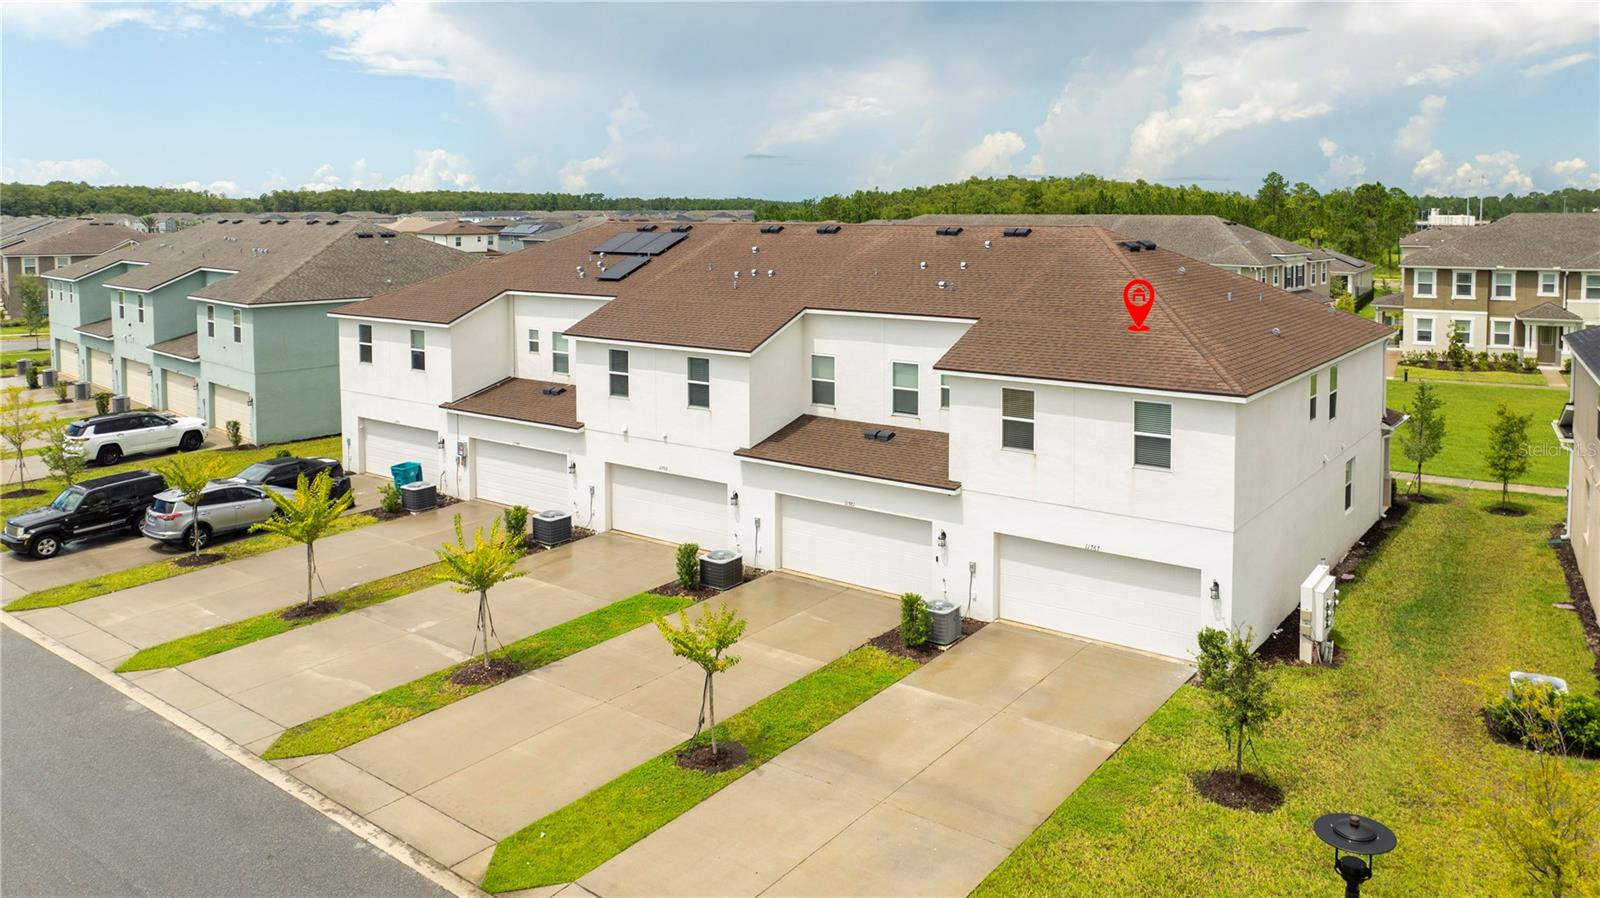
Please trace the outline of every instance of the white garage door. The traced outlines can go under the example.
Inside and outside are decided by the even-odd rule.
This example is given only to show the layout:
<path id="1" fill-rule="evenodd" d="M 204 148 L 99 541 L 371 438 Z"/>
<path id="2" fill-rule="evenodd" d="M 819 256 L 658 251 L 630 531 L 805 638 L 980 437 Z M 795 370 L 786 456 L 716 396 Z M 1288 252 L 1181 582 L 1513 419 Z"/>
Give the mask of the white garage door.
<path id="1" fill-rule="evenodd" d="M 210 420 L 212 428 L 225 429 L 228 421 L 238 421 L 244 442 L 253 442 L 253 424 L 248 394 L 240 390 L 220 385 L 214 384 L 212 388 L 212 400 Z"/>
<path id="2" fill-rule="evenodd" d="M 79 353 L 79 348 L 77 344 L 64 341 L 59 341 L 58 346 L 59 361 L 58 372 L 67 379 L 76 381 L 81 377 L 81 371 Z"/>
<path id="3" fill-rule="evenodd" d="M 363 436 L 363 471 L 383 477 L 390 477 L 390 466 L 403 462 L 416 462 L 421 464 L 424 482 L 438 484 L 440 471 L 439 458 L 440 452 L 437 446 L 437 434 L 423 429 L 363 419 L 361 425 Z"/>
<path id="4" fill-rule="evenodd" d="M 523 505 L 535 512 L 549 510 L 572 511 L 566 456 L 562 454 L 492 442 L 477 440 L 473 445 L 475 456 L 476 491 L 478 498 L 507 505 Z"/>
<path id="5" fill-rule="evenodd" d="M 195 378 L 180 372 L 166 371 L 164 375 L 165 380 L 164 391 L 165 405 L 168 410 L 184 416 L 197 416 L 197 391 Z"/>
<path id="6" fill-rule="evenodd" d="M 114 390 L 113 381 L 113 366 L 111 357 L 108 353 L 88 349 L 90 362 L 90 377 L 92 385 L 99 390 L 108 391 Z"/>
<path id="7" fill-rule="evenodd" d="M 782 495 L 780 502 L 779 552 L 783 568 L 890 593 L 916 592 L 927 596 L 932 558 L 932 531 L 931 522 Z"/>
<path id="8" fill-rule="evenodd" d="M 1195 652 L 1202 600 L 1199 571 L 1193 569 L 1003 535 L 999 545 L 999 615 L 1006 619 L 1176 657 L 1191 658 Z"/>
<path id="9" fill-rule="evenodd" d="M 127 359 L 124 363 L 124 392 L 134 405 L 149 407 L 152 403 L 152 384 L 151 369 L 148 364 Z"/>
<path id="10" fill-rule="evenodd" d="M 727 490 L 724 484 L 630 467 L 610 466 L 611 526 L 615 529 L 677 543 L 693 542 L 707 549 L 726 548 L 730 545 Z"/>

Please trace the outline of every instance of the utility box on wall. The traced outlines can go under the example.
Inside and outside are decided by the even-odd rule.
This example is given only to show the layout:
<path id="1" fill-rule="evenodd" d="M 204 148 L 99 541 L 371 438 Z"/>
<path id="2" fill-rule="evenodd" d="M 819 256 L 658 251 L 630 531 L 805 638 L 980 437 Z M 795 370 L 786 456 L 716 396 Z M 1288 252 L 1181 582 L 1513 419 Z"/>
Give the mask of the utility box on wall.
<path id="1" fill-rule="evenodd" d="M 1300 661 L 1309 664 L 1327 664 L 1332 662 L 1333 648 L 1331 633 L 1338 601 L 1338 591 L 1327 564 L 1318 564 L 1301 586 L 1300 616 Z"/>

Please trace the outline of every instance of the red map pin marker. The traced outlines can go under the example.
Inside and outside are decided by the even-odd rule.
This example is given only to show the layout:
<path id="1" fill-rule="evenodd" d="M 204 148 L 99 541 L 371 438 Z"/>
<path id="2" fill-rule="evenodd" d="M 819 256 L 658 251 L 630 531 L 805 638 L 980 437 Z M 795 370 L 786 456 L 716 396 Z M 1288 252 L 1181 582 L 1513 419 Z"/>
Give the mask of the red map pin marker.
<path id="1" fill-rule="evenodd" d="M 1152 309 L 1155 298 L 1155 289 L 1151 283 L 1143 279 L 1135 279 L 1129 281 L 1125 286 L 1123 293 L 1124 304 L 1134 323 L 1128 329 L 1135 332 L 1149 331 L 1148 326 L 1144 323 Z"/>

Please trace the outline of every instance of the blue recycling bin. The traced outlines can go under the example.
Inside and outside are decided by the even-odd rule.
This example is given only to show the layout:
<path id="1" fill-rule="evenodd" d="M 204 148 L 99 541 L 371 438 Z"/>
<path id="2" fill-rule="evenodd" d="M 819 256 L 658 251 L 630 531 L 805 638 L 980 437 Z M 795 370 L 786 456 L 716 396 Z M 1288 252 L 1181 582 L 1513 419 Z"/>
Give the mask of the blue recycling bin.
<path id="1" fill-rule="evenodd" d="M 422 478 L 422 472 L 420 463 L 412 462 L 404 462 L 391 466 L 391 474 L 395 486 L 399 487 L 411 483 L 421 482 Z"/>

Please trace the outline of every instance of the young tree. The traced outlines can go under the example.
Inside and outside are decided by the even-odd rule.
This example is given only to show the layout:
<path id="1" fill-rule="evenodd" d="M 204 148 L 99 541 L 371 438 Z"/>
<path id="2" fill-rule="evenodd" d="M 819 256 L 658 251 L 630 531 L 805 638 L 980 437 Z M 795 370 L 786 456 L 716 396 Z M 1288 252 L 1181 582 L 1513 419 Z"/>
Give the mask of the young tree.
<path id="1" fill-rule="evenodd" d="M 40 458 L 47 470 L 65 486 L 69 487 L 74 484 L 78 476 L 87 466 L 87 458 L 80 452 L 68 451 L 67 421 L 62 420 L 46 421 L 41 430 L 41 436 L 47 441 L 40 451 Z"/>
<path id="2" fill-rule="evenodd" d="M 1234 756 L 1235 781 L 1242 779 L 1243 751 L 1283 709 L 1272 695 L 1272 685 L 1262 661 L 1251 649 L 1253 634 L 1249 629 L 1243 635 L 1205 627 L 1197 637 L 1201 650 L 1198 659 L 1198 671 L 1202 687 L 1207 693 L 1216 722 Z"/>
<path id="3" fill-rule="evenodd" d="M 676 551 L 675 562 L 678 583 L 683 589 L 691 591 L 699 589 L 700 585 L 699 546 L 694 543 L 685 543 L 679 545 Z"/>
<path id="4" fill-rule="evenodd" d="M 488 598 L 488 590 L 502 582 L 523 576 L 523 572 L 514 570 L 514 566 L 524 553 L 523 547 L 502 534 L 500 519 L 494 520 L 486 540 L 481 526 L 475 530 L 473 541 L 469 545 L 462 532 L 461 517 L 457 513 L 455 521 L 456 544 L 447 543 L 437 551 L 438 558 L 450 569 L 450 578 L 456 591 L 465 594 L 477 593 L 479 602 L 476 640 L 481 638 L 483 649 L 481 658 L 484 669 L 489 667 L 489 641 L 495 635 Z"/>
<path id="5" fill-rule="evenodd" d="M 670 645 L 674 655 L 688 660 L 701 668 L 704 673 L 701 712 L 695 735 L 709 722 L 712 757 L 718 755 L 714 700 L 714 675 L 728 670 L 741 660 L 739 656 L 722 654 L 742 637 L 747 622 L 724 603 L 716 611 L 706 608 L 698 619 L 691 622 L 686 610 L 679 612 L 679 625 L 675 628 L 666 617 L 657 620 L 658 627 Z"/>
<path id="6" fill-rule="evenodd" d="M 1407 410 L 1408 420 L 1398 435 L 1403 456 L 1416 464 L 1416 475 L 1413 488 L 1418 496 L 1422 495 L 1422 473 L 1424 464 L 1435 456 L 1441 449 L 1446 430 L 1446 424 L 1442 411 L 1443 404 L 1426 381 L 1421 381 L 1418 386 L 1411 405 Z"/>
<path id="7" fill-rule="evenodd" d="M 49 319 L 45 298 L 45 291 L 39 278 L 35 276 L 23 276 L 17 281 L 23 322 L 28 334 L 34 338 L 35 350 L 39 349 L 39 334 Z"/>
<path id="8" fill-rule="evenodd" d="M 1445 357 L 1452 367 L 1459 369 L 1470 365 L 1471 353 L 1466 346 L 1466 333 L 1464 329 L 1456 326 L 1452 326 L 1448 338 L 1448 345 L 1445 353 Z"/>
<path id="9" fill-rule="evenodd" d="M 168 487 L 178 492 L 184 503 L 188 505 L 193 516 L 187 535 L 192 557 L 198 557 L 200 549 L 207 537 L 199 519 L 199 503 L 207 485 L 225 473 L 224 460 L 214 453 L 187 453 L 174 456 L 171 461 L 157 466 L 157 470 L 164 478 Z"/>
<path id="10" fill-rule="evenodd" d="M 314 543 L 329 531 L 342 513 L 352 506 L 354 498 L 352 491 L 336 498 L 331 496 L 332 480 L 325 469 L 309 483 L 303 473 L 299 476 L 294 497 L 288 498 L 271 489 L 264 491 L 277 508 L 277 514 L 265 521 L 252 526 L 251 530 L 275 533 L 305 546 L 307 575 L 305 604 L 309 606 L 313 600 L 313 585 L 316 569 L 314 550 Z"/>
<path id="11" fill-rule="evenodd" d="M 11 447 L 17 462 L 15 476 L 19 485 L 26 482 L 24 444 L 39 432 L 42 421 L 38 414 L 31 410 L 25 398 L 24 387 L 13 385 L 5 388 L 0 404 L 0 438 Z"/>
<path id="12" fill-rule="evenodd" d="M 1532 418 L 1531 414 L 1518 415 L 1510 411 L 1502 402 L 1497 408 L 1495 420 L 1491 427 L 1488 445 L 1483 456 L 1488 469 L 1502 484 L 1502 507 L 1509 503 L 1509 483 L 1525 473 L 1529 466 L 1528 441 L 1527 429 Z"/>

